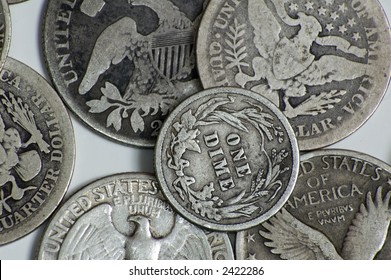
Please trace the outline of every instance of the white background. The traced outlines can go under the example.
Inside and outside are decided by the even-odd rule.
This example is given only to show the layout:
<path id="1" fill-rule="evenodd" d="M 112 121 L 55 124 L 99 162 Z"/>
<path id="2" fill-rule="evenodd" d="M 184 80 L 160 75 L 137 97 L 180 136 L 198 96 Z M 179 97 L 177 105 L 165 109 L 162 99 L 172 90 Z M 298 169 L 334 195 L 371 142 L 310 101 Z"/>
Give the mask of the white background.
<path id="1" fill-rule="evenodd" d="M 128 147 L 106 139 L 88 129 L 72 116 L 73 123 L 75 131 L 77 155 L 73 178 L 66 198 L 87 184 L 99 178 L 118 173 L 132 171 L 153 172 L 153 150 Z M 12 40 L 9 55 L 25 63 L 47 78 L 48 76 L 44 66 L 41 50 L 40 33 L 45 0 L 29 0 L 23 3 L 10 5 L 12 24 Z M 354 150 L 371 155 L 391 164 L 391 102 L 390 91 L 389 89 L 379 108 L 367 123 L 351 136 L 328 148 L 341 148 Z M 34 259 L 40 236 L 43 231 L 45 224 L 23 238 L 7 245 L 0 246 L 0 259 L 4 260 L 29 259 Z M 379 0 L 389 17 L 391 19 L 391 0 Z"/>

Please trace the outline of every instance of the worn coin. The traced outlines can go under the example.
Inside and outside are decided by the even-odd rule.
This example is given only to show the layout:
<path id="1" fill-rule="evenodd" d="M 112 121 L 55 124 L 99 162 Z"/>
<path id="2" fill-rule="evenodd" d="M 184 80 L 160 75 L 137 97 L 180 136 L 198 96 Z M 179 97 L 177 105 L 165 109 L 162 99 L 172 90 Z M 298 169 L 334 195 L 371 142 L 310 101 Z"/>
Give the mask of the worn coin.
<path id="1" fill-rule="evenodd" d="M 7 57 L 10 45 L 11 39 L 11 24 L 10 13 L 7 2 L 6 0 L 0 0 L 0 69 L 2 68 L 4 64 Z"/>
<path id="2" fill-rule="evenodd" d="M 297 143 L 292 129 L 284 115 L 270 101 L 247 90 L 227 87 L 207 90 L 188 98 L 173 111 L 166 121 L 159 136 L 155 153 L 156 172 L 164 194 L 177 211 L 194 223 L 210 229 L 225 231 L 236 231 L 254 226 L 266 220 L 278 211 L 283 205 L 292 191 L 297 176 L 299 159 Z"/>
<path id="3" fill-rule="evenodd" d="M 195 38 L 203 8 L 207 1 L 201 0 L 188 1 L 184 0 L 71 0 L 47 0 L 47 8 L 44 22 L 43 41 L 44 53 L 51 78 L 69 108 L 89 126 L 100 133 L 123 143 L 147 147 L 153 147 L 164 119 L 172 108 L 183 99 L 202 88 L 195 69 Z"/>
<path id="4" fill-rule="evenodd" d="M 176 214 L 161 195 L 157 181 L 152 175 L 136 173 L 125 173 L 104 178 L 90 184 L 72 196 L 59 210 L 49 224 L 44 235 L 39 250 L 38 259 L 125 259 L 140 260 L 163 259 L 233 259 L 233 253 L 227 234 L 207 232 L 191 224 Z"/>
<path id="5" fill-rule="evenodd" d="M 60 99 L 54 90 L 42 77 L 29 67 L 8 57 L 4 67 L 0 74 L 0 244 L 4 244 L 15 240 L 31 232 L 47 219 L 59 204 L 67 189 L 73 172 L 75 152 L 73 130 L 68 114 Z"/>
<path id="6" fill-rule="evenodd" d="M 302 156 L 297 184 L 291 196 L 282 211 L 260 226 L 241 232 L 237 235 L 236 250 L 238 259 L 357 259 L 361 260 L 380 259 L 391 259 L 391 233 L 389 229 L 391 217 L 391 167 L 383 162 L 368 155 L 352 151 L 338 150 L 320 150 Z"/>
<path id="7" fill-rule="evenodd" d="M 24 2 L 28 0 L 7 0 L 8 4 L 14 4 Z"/>
<path id="8" fill-rule="evenodd" d="M 201 80 L 205 87 L 222 86 L 236 86 L 249 89 L 268 98 L 280 108 L 289 119 L 298 139 L 300 150 L 310 150 L 320 148 L 336 142 L 351 134 L 367 120 L 377 107 L 386 91 L 390 75 L 391 49 L 390 29 L 385 14 L 377 0 L 326 0 L 318 1 L 296 0 L 212 0 L 201 23 L 197 46 L 197 59 Z"/>

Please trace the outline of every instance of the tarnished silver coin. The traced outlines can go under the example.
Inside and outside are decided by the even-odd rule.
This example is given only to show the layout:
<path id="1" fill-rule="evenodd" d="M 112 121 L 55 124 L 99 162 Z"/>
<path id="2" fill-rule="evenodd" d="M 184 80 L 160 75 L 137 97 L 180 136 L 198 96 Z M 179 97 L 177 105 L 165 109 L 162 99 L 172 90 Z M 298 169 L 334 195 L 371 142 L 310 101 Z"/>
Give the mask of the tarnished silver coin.
<path id="1" fill-rule="evenodd" d="M 302 0 L 212 0 L 203 18 L 199 31 L 197 47 L 197 59 L 201 80 L 205 87 L 222 86 L 236 86 L 249 89 L 268 98 L 280 108 L 289 119 L 298 139 L 300 150 L 310 150 L 323 147 L 339 141 L 352 133 L 366 121 L 377 107 L 386 91 L 390 76 L 391 54 L 390 29 L 385 15 L 377 0 L 360 1 L 356 0 L 322 0 L 318 1 Z"/>
<path id="2" fill-rule="evenodd" d="M 65 107 L 53 88 L 35 71 L 23 64 L 8 57 L 4 67 L 0 74 L 0 244 L 4 244 L 15 240 L 27 234 L 35 229 L 49 217 L 61 201 L 68 187 L 73 171 L 75 152 L 73 129 Z"/>
<path id="3" fill-rule="evenodd" d="M 43 39 L 44 53 L 51 78 L 69 108 L 90 127 L 111 138 L 124 143 L 147 147 L 153 147 L 164 119 L 172 108 L 182 100 L 202 88 L 195 69 L 195 37 L 204 5 L 208 1 L 198 0 L 191 1 L 183 0 L 75 0 L 71 1 L 57 0 L 48 0 L 44 24 Z"/>
<path id="4" fill-rule="evenodd" d="M 242 259 L 338 259 L 357 259 L 361 260 L 382 259 L 391 259 L 391 234 L 389 230 L 391 218 L 391 167 L 377 159 L 361 153 L 342 150 L 324 150 L 307 154 L 302 156 L 297 184 L 284 209 L 262 225 L 238 234 L 236 245 L 237 258 Z"/>
<path id="5" fill-rule="evenodd" d="M 189 259 L 198 260 L 207 259 L 224 260 L 233 259 L 233 253 L 228 236 L 224 233 L 215 233 L 207 232 L 188 222 L 175 213 L 162 196 L 156 179 L 152 175 L 136 173 L 127 173 L 110 176 L 97 181 L 87 186 L 72 196 L 57 212 L 48 226 L 41 242 L 38 255 L 38 259 L 120 259 L 145 260 L 168 259 Z"/>
<path id="6" fill-rule="evenodd" d="M 10 12 L 8 6 L 8 4 L 6 0 L 0 0 L 0 69 L 2 68 L 4 64 L 7 57 L 10 45 L 11 39 L 11 25 Z"/>
<path id="7" fill-rule="evenodd" d="M 188 98 L 173 111 L 165 122 L 158 139 L 155 154 L 156 173 L 164 194 L 177 211 L 192 222 L 209 229 L 225 231 L 236 231 L 254 226 L 268 219 L 282 207 L 288 198 L 296 182 L 299 160 L 297 143 L 291 127 L 282 112 L 268 100 L 247 90 L 227 87 L 207 90 Z"/>

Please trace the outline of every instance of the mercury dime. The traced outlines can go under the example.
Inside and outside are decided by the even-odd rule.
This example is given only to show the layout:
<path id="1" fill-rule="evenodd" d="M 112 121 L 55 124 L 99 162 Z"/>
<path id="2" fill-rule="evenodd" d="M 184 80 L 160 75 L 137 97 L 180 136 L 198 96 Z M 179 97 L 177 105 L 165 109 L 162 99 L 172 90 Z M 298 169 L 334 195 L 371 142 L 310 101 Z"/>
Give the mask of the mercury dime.
<path id="1" fill-rule="evenodd" d="M 90 127 L 111 138 L 127 144 L 153 147 L 164 119 L 170 110 L 184 98 L 200 90 L 201 86 L 195 68 L 195 37 L 203 7 L 208 1 L 198 0 L 191 1 L 181 0 L 70 0 L 52 0 L 47 2 L 47 8 L 44 23 L 44 52 L 51 77 L 58 90 L 70 109 Z"/>
<path id="2" fill-rule="evenodd" d="M 220 86 L 235 86 L 246 88 L 265 96 L 276 104 L 289 119 L 298 139 L 300 150 L 310 150 L 326 146 L 336 142 L 351 134 L 367 120 L 377 107 L 386 90 L 390 75 L 391 42 L 388 22 L 377 0 L 322 0 L 318 1 L 294 0 L 211 0 L 200 27 L 197 50 L 197 60 L 202 83 L 205 87 Z"/>
<path id="3" fill-rule="evenodd" d="M 7 57 L 11 39 L 11 23 L 10 14 L 7 2 L 6 0 L 0 0 L 0 69 L 2 68 L 4 64 Z"/>
<path id="4" fill-rule="evenodd" d="M 187 99 L 177 107 L 167 119 L 158 138 L 155 154 L 157 176 L 165 195 L 177 211 L 193 222 L 209 229 L 225 231 L 234 231 L 254 226 L 269 218 L 281 208 L 290 194 L 296 181 L 298 162 L 298 146 L 293 131 L 284 115 L 271 102 L 246 90 L 235 88 L 216 88 L 204 91 Z"/>
<path id="5" fill-rule="evenodd" d="M 302 155 L 298 180 L 295 188 L 284 209 L 262 225 L 238 234 L 236 251 L 239 259 L 356 259 L 364 260 L 377 259 L 391 259 L 391 233 L 389 229 L 391 217 L 391 167 L 384 163 L 370 156 L 357 152 L 341 150 L 324 150 Z"/>
<path id="6" fill-rule="evenodd" d="M 3 69 L 0 73 L 0 244 L 4 244 L 17 239 L 31 232 L 48 218 L 58 205 L 63 197 L 68 187 L 73 170 L 75 153 L 73 130 L 70 120 L 65 108 L 56 93 L 44 79 L 34 71 L 18 61 L 8 58 Z"/>
<path id="7" fill-rule="evenodd" d="M 97 181 L 87 186 L 71 197 L 59 210 L 49 224 L 43 237 L 39 250 L 39 259 L 125 259 L 140 260 L 163 259 L 233 259 L 232 249 L 227 235 L 223 233 L 210 233 L 202 230 L 186 221 L 175 213 L 160 193 L 158 184 L 152 175 L 136 173 L 130 173 L 110 176 Z"/>

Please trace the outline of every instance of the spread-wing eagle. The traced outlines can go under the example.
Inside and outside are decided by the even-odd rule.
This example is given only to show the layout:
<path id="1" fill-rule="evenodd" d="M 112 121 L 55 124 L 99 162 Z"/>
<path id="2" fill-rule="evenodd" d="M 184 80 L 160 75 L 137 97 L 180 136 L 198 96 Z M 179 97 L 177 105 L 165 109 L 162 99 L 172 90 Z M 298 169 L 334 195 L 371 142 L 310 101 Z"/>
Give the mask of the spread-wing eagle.
<path id="1" fill-rule="evenodd" d="M 269 98 L 276 103 L 279 104 L 279 92 L 283 91 L 287 110 L 291 109 L 287 98 L 304 96 L 307 92 L 307 86 L 319 86 L 327 83 L 353 80 L 366 74 L 368 67 L 363 61 L 367 54 L 367 50 L 351 45 L 347 40 L 337 36 L 329 36 L 319 37 L 323 25 L 313 16 L 298 11 L 296 19 L 290 17 L 285 10 L 285 5 L 289 0 L 277 0 L 272 2 L 268 0 L 248 0 L 248 10 L 249 20 L 254 30 L 253 42 L 260 55 L 252 59 L 253 75 L 246 74 L 241 71 L 236 75 L 235 80 L 242 88 L 254 81 L 267 80 L 267 85 L 262 84 L 251 88 L 257 92 L 269 92 Z M 351 57 L 356 56 L 355 60 L 348 59 L 347 56 L 325 54 L 317 58 L 311 52 L 311 48 L 314 43 L 326 47 L 334 47 L 338 52 L 347 54 Z M 290 35 L 286 35 L 290 29 Z"/>
<path id="2" fill-rule="evenodd" d="M 206 234 L 200 229 L 189 223 L 179 216 L 167 211 L 159 218 L 141 214 L 129 214 L 125 211 L 120 212 L 106 203 L 95 208 L 84 215 L 79 219 L 71 229 L 65 239 L 59 254 L 59 259 L 125 259 L 142 260 L 165 259 L 179 259 L 183 260 L 190 259 L 199 260 L 212 258 Z"/>
<path id="3" fill-rule="evenodd" d="M 336 260 L 340 259 L 363 260 L 369 260 L 374 259 L 376 255 L 382 248 L 386 240 L 391 219 L 391 206 L 390 204 L 391 192 L 390 190 L 383 199 L 382 192 L 381 186 L 376 193 L 374 201 L 369 191 L 366 198 L 366 204 L 362 203 L 359 210 L 352 221 L 345 238 L 341 254 L 339 254 L 330 240 L 322 233 L 301 222 L 284 209 L 262 225 L 268 231 L 260 230 L 259 234 L 270 241 L 263 243 L 268 247 L 270 247 L 273 254 L 278 254 L 282 259 L 299 260 L 307 259 L 310 260 Z"/>
<path id="4" fill-rule="evenodd" d="M 163 89 L 163 93 L 169 90 L 164 90 L 173 86 L 171 82 L 172 77 L 164 76 L 152 60 L 151 53 L 152 44 L 155 36 L 162 32 L 169 30 L 187 30 L 193 26 L 193 22 L 171 2 L 166 0 L 162 1 L 150 0 L 128 0 L 132 6 L 145 6 L 155 11 L 159 19 L 158 28 L 153 32 L 147 35 L 140 34 L 137 29 L 137 23 L 131 18 L 126 16 L 113 23 L 104 30 L 99 36 L 94 46 L 86 72 L 79 87 L 79 93 L 83 95 L 90 91 L 97 82 L 100 76 L 106 72 L 113 65 L 117 65 L 127 58 L 130 62 L 134 64 L 134 70 L 131 76 L 123 98 L 127 99 L 134 94 L 147 94 L 153 91 L 158 94 Z M 183 76 L 190 75 L 191 69 L 184 73 L 179 73 Z M 169 37 L 164 40 L 170 40 Z M 167 68 L 171 67 L 169 63 Z"/>

